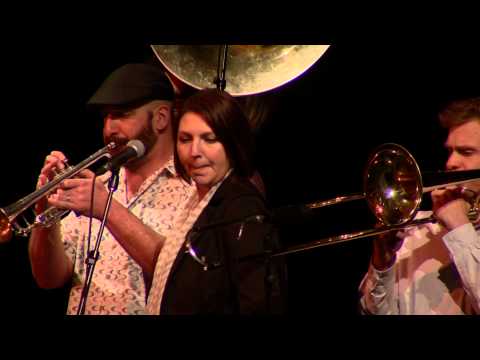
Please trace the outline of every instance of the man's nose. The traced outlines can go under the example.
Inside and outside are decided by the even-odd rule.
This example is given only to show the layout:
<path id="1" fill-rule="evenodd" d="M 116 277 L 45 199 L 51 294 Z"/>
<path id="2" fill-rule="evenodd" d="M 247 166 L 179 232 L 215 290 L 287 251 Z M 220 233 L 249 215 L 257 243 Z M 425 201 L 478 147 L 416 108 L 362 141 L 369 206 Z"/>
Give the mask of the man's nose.
<path id="1" fill-rule="evenodd" d="M 446 169 L 449 170 L 457 170 L 461 168 L 461 163 L 462 165 L 461 158 L 456 152 L 452 152 L 449 156 L 446 165 Z"/>
<path id="2" fill-rule="evenodd" d="M 107 115 L 104 119 L 104 135 L 106 136 L 110 136 L 116 134 L 118 131 L 117 121 L 114 119 L 113 119 L 111 115 Z"/>

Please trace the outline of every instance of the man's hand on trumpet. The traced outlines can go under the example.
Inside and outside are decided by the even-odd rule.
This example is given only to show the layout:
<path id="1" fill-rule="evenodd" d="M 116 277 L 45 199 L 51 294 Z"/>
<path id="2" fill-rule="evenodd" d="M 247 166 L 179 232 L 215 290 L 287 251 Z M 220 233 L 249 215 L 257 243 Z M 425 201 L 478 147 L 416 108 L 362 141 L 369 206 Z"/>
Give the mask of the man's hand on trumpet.
<path id="1" fill-rule="evenodd" d="M 104 211 L 108 196 L 107 190 L 104 184 L 100 178 L 96 178 L 95 184 L 93 204 L 91 204 L 92 188 L 95 175 L 91 170 L 84 170 L 78 173 L 76 178 L 68 179 L 64 180 L 59 186 L 58 190 L 48 198 L 48 203 L 52 206 L 59 208 L 64 208 L 72 210 L 78 215 L 90 216 L 90 207 L 92 206 L 92 215 L 94 218 L 101 219 Z"/>
<path id="2" fill-rule="evenodd" d="M 62 152 L 58 151 L 52 151 L 45 159 L 44 164 L 41 170 L 37 183 L 37 189 L 41 188 L 54 178 L 57 174 L 65 169 L 68 160 Z M 43 198 L 35 204 L 35 212 L 38 214 L 44 212 L 48 206 L 47 198 Z"/>
<path id="3" fill-rule="evenodd" d="M 77 174 L 75 178 L 65 180 L 47 197 L 36 203 L 35 210 L 37 214 L 44 212 L 50 205 L 59 208 L 72 210 L 78 215 L 83 215 L 90 216 L 91 195 L 94 173 L 89 170 L 83 170 Z M 37 185 L 37 189 L 43 186 L 49 181 L 53 180 L 58 174 L 64 170 L 67 165 L 67 158 L 61 151 L 52 151 L 45 159 L 44 165 L 41 170 Z M 106 188 L 101 179 L 97 178 L 94 193 L 93 216 L 96 218 L 102 218 L 104 209 L 108 195 Z"/>

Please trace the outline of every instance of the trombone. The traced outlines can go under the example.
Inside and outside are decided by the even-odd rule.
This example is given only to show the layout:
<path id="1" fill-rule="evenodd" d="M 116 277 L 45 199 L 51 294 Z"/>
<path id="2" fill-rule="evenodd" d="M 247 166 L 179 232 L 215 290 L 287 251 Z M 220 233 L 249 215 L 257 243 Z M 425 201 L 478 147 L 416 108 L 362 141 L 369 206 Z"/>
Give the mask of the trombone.
<path id="1" fill-rule="evenodd" d="M 450 171 L 429 172 L 422 174 L 417 163 L 409 151 L 400 145 L 392 143 L 380 145 L 369 159 L 363 176 L 363 193 L 337 197 L 332 199 L 312 203 L 305 205 L 307 209 L 316 209 L 355 200 L 365 199 L 374 215 L 381 224 L 379 228 L 361 231 L 329 237 L 274 253 L 272 256 L 281 256 L 323 246 L 374 236 L 426 223 L 437 222 L 433 216 L 427 218 L 414 220 L 416 214 L 419 209 L 423 194 L 434 190 L 480 180 L 480 170 Z M 463 186 L 462 193 L 472 206 L 468 215 L 471 220 L 477 220 L 479 212 L 479 195 Z M 424 187 L 424 183 L 429 185 Z"/>
<path id="2" fill-rule="evenodd" d="M 53 191 L 64 180 L 73 177 L 99 160 L 104 157 L 111 158 L 110 152 L 118 146 L 112 142 L 96 152 L 74 167 L 70 166 L 65 169 L 61 172 L 52 180 L 32 193 L 12 204 L 6 207 L 0 209 L 0 243 L 10 240 L 13 234 L 23 236 L 27 236 L 34 227 L 41 226 L 47 227 L 61 219 L 69 210 L 52 207 L 48 208 L 45 212 L 36 216 L 32 224 L 27 223 L 26 227 L 20 226 L 16 221 L 17 217 L 41 199 Z"/>

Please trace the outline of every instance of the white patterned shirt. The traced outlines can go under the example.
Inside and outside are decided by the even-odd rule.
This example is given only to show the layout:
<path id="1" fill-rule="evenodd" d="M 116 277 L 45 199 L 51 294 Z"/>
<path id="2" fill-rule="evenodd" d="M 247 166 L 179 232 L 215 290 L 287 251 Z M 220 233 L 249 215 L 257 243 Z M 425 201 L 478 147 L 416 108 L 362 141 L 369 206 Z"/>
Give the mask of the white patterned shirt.
<path id="1" fill-rule="evenodd" d="M 145 314 L 146 292 L 142 269 L 128 254 L 105 226 L 99 249 L 100 256 L 95 267 L 86 305 L 85 314 L 109 315 Z M 171 158 L 165 166 L 159 169 L 144 181 L 136 194 L 127 202 L 127 195 L 125 171 L 122 167 L 119 173 L 119 184 L 113 198 L 127 208 L 146 225 L 160 234 L 165 234 L 171 230 L 177 212 L 184 202 L 188 200 L 195 188 L 182 180 L 176 174 L 173 163 Z M 77 217 L 73 212 L 61 222 L 61 231 L 66 253 L 74 265 L 73 281 L 68 306 L 67 314 L 77 314 L 81 293 L 84 285 L 86 269 L 87 242 L 89 222 L 89 218 L 85 216 Z M 100 221 L 93 218 L 90 246 L 90 250 L 94 249 Z"/>
<path id="2" fill-rule="evenodd" d="M 362 308 L 366 313 L 375 314 L 396 314 L 437 315 L 480 314 L 480 236 L 472 224 L 468 223 L 448 232 L 444 227 L 437 223 L 429 223 L 411 228 L 398 233 L 399 237 L 404 239 L 401 247 L 397 252 L 397 259 L 393 266 L 383 271 L 377 271 L 370 262 L 369 269 L 360 286 L 362 296 L 360 302 Z M 419 212 L 416 218 L 424 218 L 430 216 L 431 212 Z"/>

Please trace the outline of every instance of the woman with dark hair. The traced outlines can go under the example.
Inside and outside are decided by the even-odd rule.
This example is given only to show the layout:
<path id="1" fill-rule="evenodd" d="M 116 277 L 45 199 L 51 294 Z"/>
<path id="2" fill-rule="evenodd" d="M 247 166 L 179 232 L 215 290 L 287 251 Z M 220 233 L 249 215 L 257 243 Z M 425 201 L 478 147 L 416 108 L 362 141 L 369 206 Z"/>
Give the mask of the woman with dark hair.
<path id="1" fill-rule="evenodd" d="M 151 314 L 243 314 L 278 313 L 284 310 L 284 293 L 285 269 L 281 261 L 270 259 L 266 254 L 278 248 L 277 237 L 274 227 L 265 221 L 269 216 L 263 197 L 249 180 L 254 171 L 252 163 L 254 140 L 248 121 L 239 104 L 230 94 L 213 89 L 205 89 L 190 97 L 184 104 L 181 116 L 174 123 L 173 130 L 176 146 L 174 155 L 176 171 L 188 182 L 194 181 L 197 191 L 187 202 L 175 222 L 175 228 L 170 234 L 166 234 L 166 240 L 159 254 L 152 285 L 147 302 L 147 311 Z"/>

